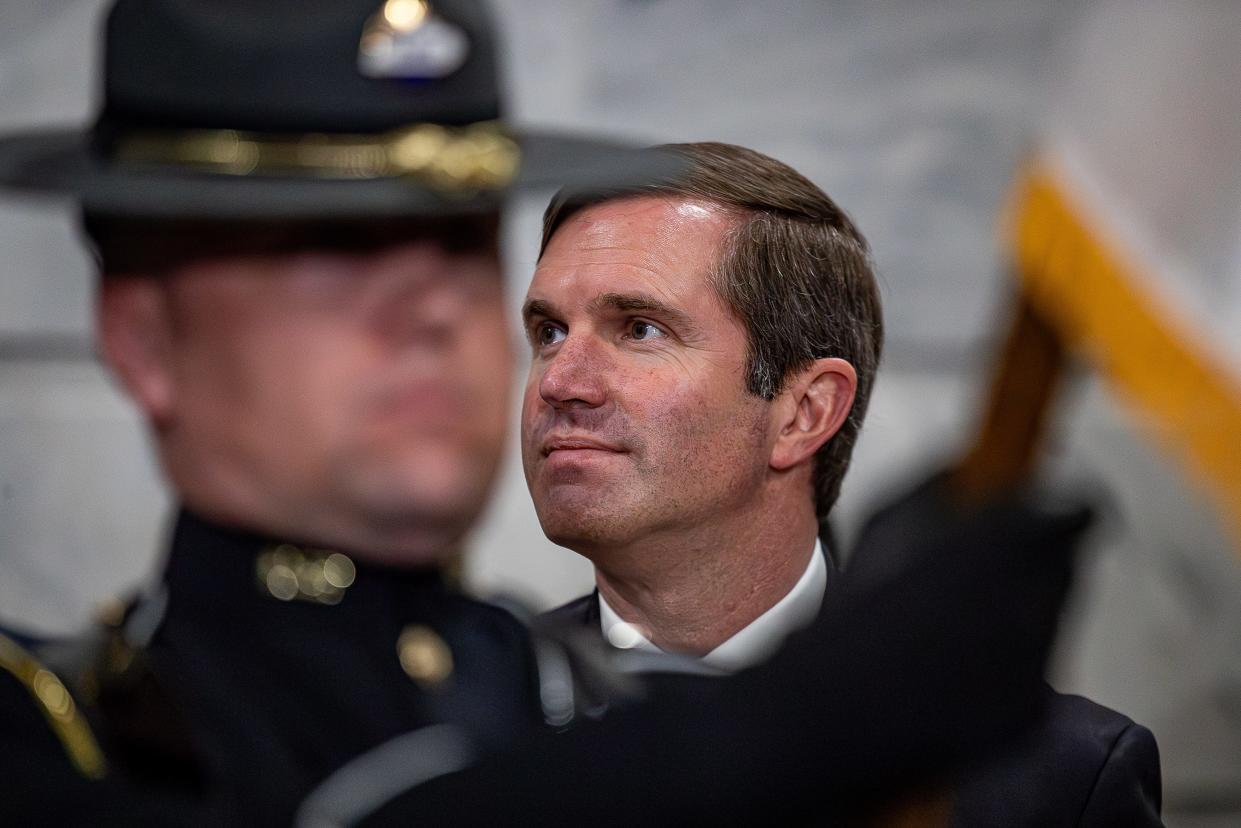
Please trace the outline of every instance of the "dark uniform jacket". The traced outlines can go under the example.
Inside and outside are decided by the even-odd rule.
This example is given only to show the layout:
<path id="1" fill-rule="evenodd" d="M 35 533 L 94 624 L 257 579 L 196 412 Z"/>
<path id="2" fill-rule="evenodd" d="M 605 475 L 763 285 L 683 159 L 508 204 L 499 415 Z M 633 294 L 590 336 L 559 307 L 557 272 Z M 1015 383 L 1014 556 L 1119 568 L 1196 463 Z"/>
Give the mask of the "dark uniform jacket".
<path id="1" fill-rule="evenodd" d="M 3 785 L 29 793 L 27 817 L 58 802 L 70 802 L 78 813 L 95 813 L 120 790 L 141 789 L 143 807 L 166 797 L 184 805 L 169 821 L 251 825 L 290 824 L 298 804 L 315 785 L 355 756 L 403 734 L 446 721 L 462 728 L 480 752 L 508 745 L 540 721 L 536 675 L 524 625 L 504 610 L 469 599 L 448 588 L 439 574 L 379 568 L 218 526 L 184 512 L 178 520 L 163 579 L 93 645 L 88 668 L 66 681 L 91 713 L 92 729 L 108 758 L 106 780 L 93 783 L 72 766 L 23 688 L 0 685 L 5 714 L 0 751 L 13 744 L 41 745 L 36 753 L 53 772 L 45 780 L 32 764 L 25 784 Z"/>

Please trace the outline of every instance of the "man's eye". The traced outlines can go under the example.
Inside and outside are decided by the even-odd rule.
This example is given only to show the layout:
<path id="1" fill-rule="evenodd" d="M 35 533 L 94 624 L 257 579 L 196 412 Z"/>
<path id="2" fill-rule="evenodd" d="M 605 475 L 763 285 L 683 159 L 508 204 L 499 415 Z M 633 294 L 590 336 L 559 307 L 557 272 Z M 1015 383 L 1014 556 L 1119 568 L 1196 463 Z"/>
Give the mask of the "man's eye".
<path id="1" fill-rule="evenodd" d="M 642 341 L 656 338 L 666 336 L 665 332 L 660 328 L 652 323 L 640 320 L 634 320 L 630 326 L 629 333 L 632 338 L 637 341 Z"/>
<path id="2" fill-rule="evenodd" d="M 564 331 L 557 327 L 548 323 L 543 323 L 537 326 L 535 333 L 535 338 L 538 345 L 542 347 L 548 347 L 559 343 L 563 341 L 565 335 Z"/>

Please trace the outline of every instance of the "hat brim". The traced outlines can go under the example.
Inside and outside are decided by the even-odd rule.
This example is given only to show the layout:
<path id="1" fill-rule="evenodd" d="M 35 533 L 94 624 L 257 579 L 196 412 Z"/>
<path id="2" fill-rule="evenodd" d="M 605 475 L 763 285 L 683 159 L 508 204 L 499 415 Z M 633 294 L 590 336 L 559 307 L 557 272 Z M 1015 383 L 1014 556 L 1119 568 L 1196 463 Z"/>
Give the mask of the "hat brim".
<path id="1" fill-rule="evenodd" d="M 172 165 L 138 165 L 110 162 L 91 151 L 88 134 L 75 129 L 24 133 L 0 138 L 0 185 L 29 192 L 70 197 L 90 212 L 158 218 L 259 219 L 363 218 L 385 216 L 436 216 L 475 213 L 498 209 L 509 195 L 519 191 L 567 187 L 623 191 L 674 178 L 683 168 L 683 161 L 670 153 L 638 149 L 606 141 L 567 134 L 527 131 L 513 135 L 521 150 L 520 166 L 512 182 L 506 188 L 462 193 L 444 193 L 409 177 L 351 179 L 274 175 L 226 175 Z"/>

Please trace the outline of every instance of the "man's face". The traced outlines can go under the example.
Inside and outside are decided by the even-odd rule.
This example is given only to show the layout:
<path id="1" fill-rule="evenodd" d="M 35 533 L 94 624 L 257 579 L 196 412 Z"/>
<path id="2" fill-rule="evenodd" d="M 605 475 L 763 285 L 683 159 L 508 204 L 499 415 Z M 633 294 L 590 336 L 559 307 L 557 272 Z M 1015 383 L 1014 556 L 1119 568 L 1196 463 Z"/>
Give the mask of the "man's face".
<path id="1" fill-rule="evenodd" d="M 648 196 L 606 202 L 575 213 L 556 231 L 538 265 L 525 304 L 525 328 L 534 352 L 522 412 L 522 451 L 526 477 L 543 529 L 550 539 L 600 561 L 609 548 L 700 525 L 751 500 L 765 478 L 772 439 L 768 403 L 745 392 L 746 332 L 707 279 L 735 217 L 708 203 Z"/>
<path id="2" fill-rule="evenodd" d="M 168 323 L 167 370 L 172 391 L 168 411 L 154 418 L 172 463 L 192 466 L 173 471 L 174 482 L 204 493 L 203 501 L 241 501 L 224 511 L 253 510 L 242 517 L 263 527 L 362 551 L 397 543 L 380 557 L 418 563 L 439 554 L 469 526 L 485 502 L 503 445 L 512 354 L 498 261 L 493 246 L 474 251 L 449 250 L 433 239 L 421 239 L 360 251 L 314 250 L 211 258 L 182 266 L 158 283 Z"/>

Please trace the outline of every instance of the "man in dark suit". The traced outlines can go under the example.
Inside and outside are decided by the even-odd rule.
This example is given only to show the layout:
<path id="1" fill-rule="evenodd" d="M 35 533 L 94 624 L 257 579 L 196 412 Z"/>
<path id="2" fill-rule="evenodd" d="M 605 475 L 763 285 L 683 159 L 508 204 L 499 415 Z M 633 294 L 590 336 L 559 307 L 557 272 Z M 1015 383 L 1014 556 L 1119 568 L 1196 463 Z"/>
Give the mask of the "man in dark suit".
<path id="1" fill-rule="evenodd" d="M 815 537 L 835 502 L 866 407 L 882 343 L 880 307 L 865 240 L 845 214 L 820 189 L 783 163 L 743 148 L 716 143 L 671 146 L 691 167 L 676 183 L 625 195 L 564 191 L 545 213 L 542 252 L 524 309 L 533 358 L 523 409 L 523 462 L 536 509 L 548 538 L 589 558 L 595 566 L 597 590 L 546 615 L 547 622 L 591 631 L 619 649 L 691 655 L 699 666 L 727 673 L 760 663 L 833 599 L 834 569 Z M 963 778 L 954 816 L 961 825 L 1158 824 L 1159 758 L 1150 732 L 1111 710 L 1048 690 L 1048 713 L 1039 730 L 1011 754 Z M 861 581 L 937 519 L 935 514 L 920 514 L 920 526 L 882 521 L 884 543 L 865 542 L 857 557 Z"/>
<path id="2" fill-rule="evenodd" d="M 867 404 L 883 338 L 880 305 L 866 242 L 847 216 L 813 184 L 783 164 L 742 148 L 715 143 L 673 147 L 693 163 L 687 183 L 631 197 L 580 204 L 571 193 L 553 202 L 545 218 L 544 245 L 524 309 L 534 357 L 523 408 L 523 462 L 536 509 L 547 537 L 584 555 L 595 564 L 598 610 L 604 633 L 618 647 L 686 653 L 726 672 L 752 665 L 771 653 L 787 633 L 810 622 L 820 609 L 830 572 L 816 534 L 837 496 Z"/>

